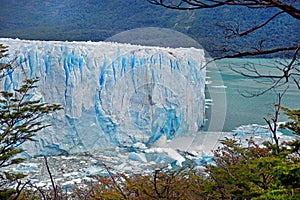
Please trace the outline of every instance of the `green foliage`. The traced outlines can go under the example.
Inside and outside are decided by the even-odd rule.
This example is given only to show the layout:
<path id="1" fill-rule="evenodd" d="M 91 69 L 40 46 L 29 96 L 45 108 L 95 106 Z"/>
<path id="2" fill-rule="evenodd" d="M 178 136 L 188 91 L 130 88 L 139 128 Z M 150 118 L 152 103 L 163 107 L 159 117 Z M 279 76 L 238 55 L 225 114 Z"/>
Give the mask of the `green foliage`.
<path id="1" fill-rule="evenodd" d="M 0 91 L 0 168 L 6 167 L 11 165 L 20 163 L 25 160 L 16 156 L 24 151 L 20 146 L 27 141 L 33 141 L 36 134 L 43 129 L 49 126 L 46 122 L 46 116 L 58 110 L 62 109 L 59 105 L 53 104 L 49 104 L 41 102 L 40 99 L 33 99 L 32 94 L 37 86 L 34 85 L 40 80 L 37 78 L 33 79 L 26 79 L 20 87 L 11 92 L 7 91 Z M 20 190 L 10 189 L 12 185 L 18 183 L 18 188 L 22 184 L 17 180 L 24 178 L 24 174 L 14 174 L 0 171 L 0 199 L 9 199 L 20 198 Z M 11 73 L 12 66 L 11 63 L 5 64 L 0 62 L 0 78 L 7 76 L 6 72 Z M 6 56 L 7 47 L 0 45 L 0 59 Z"/>
<path id="2" fill-rule="evenodd" d="M 20 88 L 16 89 L 12 92 L 8 92 L 4 91 L 0 92 L 1 95 L 0 100 L 0 168 L 23 162 L 24 158 L 18 158 L 17 155 L 25 150 L 19 147 L 22 144 L 27 141 L 33 141 L 37 132 L 49 126 L 50 125 L 45 123 L 45 116 L 62 108 L 59 105 L 43 103 L 38 100 L 31 99 L 31 92 L 37 87 L 34 85 L 39 79 L 27 79 Z M 13 197 L 14 195 L 18 196 L 20 192 L 15 190 L 4 188 L 14 183 L 17 183 L 19 179 L 24 178 L 24 174 L 13 174 L 2 172 L 4 173 L 0 173 L 0 186 L 5 189 L 0 188 L 0 199 L 8 199 L 9 196 Z"/>
<path id="3" fill-rule="evenodd" d="M 2 44 L 0 44 L 0 59 L 6 56 L 6 52 L 8 51 L 7 47 Z M 3 68 L 0 68 L 0 72 L 2 69 Z"/>
<path id="4" fill-rule="evenodd" d="M 46 103 L 41 103 L 39 99 L 35 100 L 30 100 L 31 91 L 37 86 L 33 85 L 39 80 L 37 79 L 28 79 L 24 81 L 24 83 L 19 89 L 15 89 L 14 92 L 6 92 L 4 91 L 0 92 L 1 95 L 0 100 L 0 145 L 1 143 L 0 152 L 0 167 L 3 167 L 22 162 L 24 159 L 14 158 L 14 156 L 24 151 L 18 147 L 26 141 L 33 140 L 36 133 L 41 130 L 45 128 L 50 125 L 44 123 L 44 116 L 62 108 L 58 105 L 54 104 L 50 105 Z"/>
<path id="5" fill-rule="evenodd" d="M 6 199 L 10 199 L 16 192 L 16 190 L 14 189 L 8 189 L 4 190 L 0 190 L 0 199 L 4 199 L 2 200 Z"/>
<path id="6" fill-rule="evenodd" d="M 0 62 L 0 78 L 4 77 L 7 74 L 2 72 L 5 70 L 12 69 L 12 66 L 8 63 L 4 63 Z M 6 54 L 8 50 L 7 47 L 2 44 L 0 44 L 0 59 L 5 57 L 8 55 Z"/>
<path id="7" fill-rule="evenodd" d="M 249 143 L 250 146 L 246 148 L 241 146 L 237 141 L 228 139 L 221 142 L 224 146 L 215 151 L 215 158 L 214 156 L 215 165 L 211 165 L 207 166 L 207 172 L 210 175 L 207 180 L 209 184 L 205 186 L 205 193 L 217 199 L 296 199 L 300 197 L 300 187 L 299 180 L 300 168 L 299 151 L 296 155 L 292 147 L 297 141 L 282 145 L 280 148 L 280 154 L 276 155 L 270 146 L 260 147 L 253 143 Z"/>
<path id="8" fill-rule="evenodd" d="M 104 177 L 98 177 L 98 183 L 96 184 L 90 185 L 91 190 L 86 191 L 89 192 L 88 199 L 154 199 L 174 199 L 178 200 L 195 199 L 199 199 L 200 197 L 198 192 L 202 182 L 203 182 L 203 179 L 199 172 L 193 168 L 188 165 L 177 170 L 170 170 L 166 168 L 160 168 L 153 170 L 153 174 L 143 174 L 145 175 L 137 174 L 126 175 L 124 174 L 114 174 L 110 173 L 110 176 Z"/>
<path id="9" fill-rule="evenodd" d="M 280 127 L 283 128 L 287 128 L 293 131 L 298 134 L 300 134 L 300 110 L 293 110 L 283 107 L 280 108 L 285 111 L 284 113 L 288 116 L 291 121 L 287 122 L 286 123 L 281 125 Z"/>

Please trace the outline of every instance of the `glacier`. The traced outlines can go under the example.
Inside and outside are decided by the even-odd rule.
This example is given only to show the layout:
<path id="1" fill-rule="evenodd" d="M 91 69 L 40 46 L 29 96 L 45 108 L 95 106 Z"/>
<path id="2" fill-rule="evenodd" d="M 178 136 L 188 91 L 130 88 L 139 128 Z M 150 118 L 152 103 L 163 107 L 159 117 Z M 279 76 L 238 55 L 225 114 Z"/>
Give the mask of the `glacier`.
<path id="1" fill-rule="evenodd" d="M 8 56 L 0 62 L 12 62 L 16 69 L 0 80 L 0 89 L 10 91 L 19 87 L 23 79 L 39 77 L 40 79 L 31 97 L 38 99 L 42 102 L 61 104 L 64 109 L 50 115 L 45 119 L 52 125 L 37 134 L 35 142 L 27 142 L 23 146 L 29 156 L 67 154 L 107 148 L 118 146 L 125 146 L 137 143 L 142 143 L 148 146 L 159 146 L 162 140 L 169 141 L 177 137 L 190 135 L 198 132 L 204 124 L 205 112 L 205 75 L 206 75 L 204 50 L 193 48 L 167 48 L 116 43 L 110 42 L 74 42 L 52 41 L 36 41 L 0 38 L 0 43 L 9 47 Z M 131 156 L 136 159 L 136 154 Z"/>

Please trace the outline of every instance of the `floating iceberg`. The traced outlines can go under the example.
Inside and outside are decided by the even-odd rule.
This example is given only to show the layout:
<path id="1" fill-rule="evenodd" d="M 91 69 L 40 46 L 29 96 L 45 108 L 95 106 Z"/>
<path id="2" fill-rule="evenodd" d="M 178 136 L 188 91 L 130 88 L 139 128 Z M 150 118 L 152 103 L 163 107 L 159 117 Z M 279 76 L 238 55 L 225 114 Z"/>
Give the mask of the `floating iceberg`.
<path id="1" fill-rule="evenodd" d="M 102 149 L 114 146 L 124 146 L 136 143 L 142 143 L 148 146 L 156 143 L 163 135 L 168 141 L 178 136 L 188 135 L 197 132 L 204 123 L 205 99 L 204 95 L 205 83 L 204 53 L 203 49 L 187 48 L 165 48 L 103 42 L 70 42 L 48 41 L 34 41 L 7 39 L 0 39 L 0 43 L 9 47 L 8 59 L 17 66 L 13 72 L 1 80 L 0 89 L 9 91 L 20 86 L 23 79 L 39 77 L 40 81 L 32 96 L 44 102 L 60 104 L 65 108 L 47 118 L 52 126 L 40 132 L 37 136 L 37 141 L 25 143 L 23 147 L 27 150 L 29 155 L 41 155 L 66 153 L 74 153 L 96 149 Z"/>

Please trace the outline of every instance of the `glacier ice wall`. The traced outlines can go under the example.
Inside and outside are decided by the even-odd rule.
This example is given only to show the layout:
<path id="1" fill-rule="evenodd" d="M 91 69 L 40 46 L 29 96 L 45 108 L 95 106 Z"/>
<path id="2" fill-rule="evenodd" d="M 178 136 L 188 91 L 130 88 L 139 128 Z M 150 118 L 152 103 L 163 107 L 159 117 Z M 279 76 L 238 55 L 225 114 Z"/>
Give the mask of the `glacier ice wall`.
<path id="1" fill-rule="evenodd" d="M 17 66 L 13 73 L 2 79 L 0 89 L 5 90 L 11 90 L 18 87 L 24 78 L 40 77 L 40 81 L 31 98 L 38 98 L 45 102 L 60 104 L 65 108 L 47 118 L 52 126 L 38 133 L 36 142 L 25 143 L 24 147 L 30 155 L 57 154 L 66 152 L 73 153 L 89 150 L 105 148 L 117 145 L 128 145 L 138 142 L 142 142 L 148 145 L 155 144 L 162 136 L 169 140 L 177 136 L 197 132 L 204 122 L 204 91 L 205 85 L 204 50 L 192 48 L 179 48 L 175 49 L 102 42 L 72 42 L 15 40 L 2 38 L 0 43 L 9 47 L 8 59 L 12 61 Z"/>

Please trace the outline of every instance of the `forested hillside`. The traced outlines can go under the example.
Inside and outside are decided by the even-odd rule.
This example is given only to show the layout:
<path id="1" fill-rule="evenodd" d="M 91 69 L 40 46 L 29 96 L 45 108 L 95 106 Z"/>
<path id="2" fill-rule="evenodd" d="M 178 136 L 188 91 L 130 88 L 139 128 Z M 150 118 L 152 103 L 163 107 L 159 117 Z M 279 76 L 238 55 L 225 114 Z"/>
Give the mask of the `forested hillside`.
<path id="1" fill-rule="evenodd" d="M 224 30 L 221 26 L 227 23 L 238 23 L 241 28 L 245 28 L 263 22 L 266 16 L 271 16 L 277 10 L 265 10 L 259 9 L 254 11 L 247 8 L 241 8 L 237 7 L 233 8 L 218 8 L 211 10 L 180 11 L 167 9 L 149 4 L 146 0 L 88 0 L 84 1 L 78 0 L 53 0 L 49 1 L 35 0 L 2 0 L 0 10 L 1 14 L 0 19 L 0 37 L 4 37 L 26 39 L 51 40 L 66 40 L 71 41 L 76 40 L 85 41 L 89 40 L 96 41 L 100 41 L 123 31 L 135 28 L 148 27 L 158 27 L 174 29 L 188 35 L 198 41 L 213 56 L 220 55 L 220 49 L 229 43 L 224 37 Z M 300 24 L 299 20 L 293 19 L 286 15 L 281 15 L 263 29 L 255 32 L 247 38 L 237 39 L 233 42 L 239 47 L 241 43 L 245 47 L 258 44 L 260 39 L 266 39 L 265 43 L 266 47 L 279 46 L 288 46 L 299 41 L 300 35 L 299 30 Z"/>

